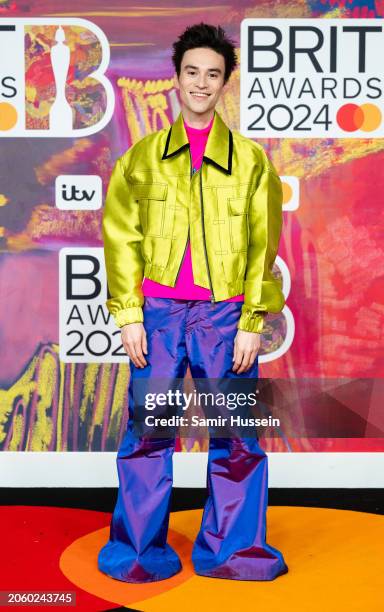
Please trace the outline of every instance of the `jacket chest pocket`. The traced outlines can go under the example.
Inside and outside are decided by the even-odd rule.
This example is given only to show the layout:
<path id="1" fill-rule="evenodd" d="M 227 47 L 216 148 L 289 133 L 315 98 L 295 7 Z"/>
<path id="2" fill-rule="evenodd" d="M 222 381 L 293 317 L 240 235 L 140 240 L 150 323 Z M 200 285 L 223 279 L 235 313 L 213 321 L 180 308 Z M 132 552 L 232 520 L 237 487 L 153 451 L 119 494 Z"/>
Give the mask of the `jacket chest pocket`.
<path id="1" fill-rule="evenodd" d="M 246 195 L 239 197 L 231 197 L 227 198 L 230 240 L 231 248 L 232 252 L 238 252 L 247 251 L 248 247 L 248 235 L 249 231 L 248 224 L 248 213 L 249 199 Z"/>
<path id="2" fill-rule="evenodd" d="M 164 235 L 164 227 L 165 209 L 168 186 L 166 183 L 133 183 L 132 188 L 134 198 L 139 204 L 139 211 L 143 234 L 148 236 L 161 237 Z"/>

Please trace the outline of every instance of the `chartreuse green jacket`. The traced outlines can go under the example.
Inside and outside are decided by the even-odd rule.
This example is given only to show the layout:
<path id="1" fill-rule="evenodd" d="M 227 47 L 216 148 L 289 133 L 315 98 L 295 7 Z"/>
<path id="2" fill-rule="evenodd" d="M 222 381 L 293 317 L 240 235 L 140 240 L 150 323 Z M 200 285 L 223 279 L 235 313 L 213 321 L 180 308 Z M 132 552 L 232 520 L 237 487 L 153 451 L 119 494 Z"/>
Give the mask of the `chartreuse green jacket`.
<path id="1" fill-rule="evenodd" d="M 107 279 L 107 307 L 118 327 L 134 322 L 143 322 L 143 276 L 169 286 L 175 286 L 189 237 L 190 237 L 194 283 L 209 289 L 213 303 L 244 293 L 244 302 L 238 324 L 238 329 L 262 333 L 265 314 L 281 312 L 285 302 L 280 282 L 271 272 L 278 248 L 282 225 L 282 188 L 280 178 L 261 145 L 228 128 L 216 110 L 207 142 L 201 168 L 193 174 L 188 140 L 181 112 L 171 126 L 145 136 L 117 159 L 111 176 L 103 212 L 102 230 Z"/>

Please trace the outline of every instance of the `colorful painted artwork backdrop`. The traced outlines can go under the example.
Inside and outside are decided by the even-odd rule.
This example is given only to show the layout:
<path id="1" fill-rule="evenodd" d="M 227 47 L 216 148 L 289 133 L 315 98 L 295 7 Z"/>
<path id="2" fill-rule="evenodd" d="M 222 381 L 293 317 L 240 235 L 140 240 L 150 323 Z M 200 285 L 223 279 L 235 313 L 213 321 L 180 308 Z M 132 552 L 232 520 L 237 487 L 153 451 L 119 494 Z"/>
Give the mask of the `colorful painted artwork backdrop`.
<path id="1" fill-rule="evenodd" d="M 275 5 L 257 0 L 193 5 L 178 0 L 149 5 L 138 0 L 133 7 L 121 0 L 109 6 L 97 0 L 58 2 L 44 0 L 34 2 L 0 1 L 0 26 L 2 17 L 77 17 L 95 22 L 108 37 L 112 57 L 106 75 L 113 85 L 116 101 L 113 119 L 98 133 L 76 138 L 2 138 L 0 173 L 0 337 L 1 341 L 0 382 L 0 446 L 1 450 L 58 451 L 116 451 L 126 428 L 129 363 L 62 363 L 59 358 L 58 331 L 58 252 L 63 247 L 101 247 L 101 211 L 63 211 L 55 207 L 55 180 L 58 175 L 97 174 L 102 178 L 104 194 L 115 158 L 146 134 L 171 124 L 179 112 L 178 93 L 174 86 L 170 46 L 187 25 L 201 21 L 223 26 L 231 37 L 240 42 L 240 22 L 246 17 L 303 18 L 383 18 L 384 2 L 323 0 L 316 2 L 293 0 Z M 265 139 L 261 140 L 280 175 L 299 177 L 300 199 L 298 210 L 284 215 L 284 228 L 279 254 L 290 271 L 291 287 L 288 304 L 295 322 L 294 339 L 287 354 L 260 367 L 260 376 L 277 379 L 320 379 L 328 382 L 322 392 L 312 397 L 312 409 L 320 411 L 330 407 L 342 433 L 344 424 L 353 422 L 354 437 L 296 437 L 287 428 L 281 435 L 264 441 L 267 451 L 382 451 L 384 447 L 383 418 L 380 409 L 383 386 L 384 362 L 381 349 L 384 329 L 382 199 L 384 188 L 384 147 L 382 139 Z M 71 51 L 66 97 L 74 112 L 76 128 L 88 127 L 104 113 L 106 104 L 103 88 L 89 76 L 100 61 L 100 44 L 85 27 L 63 25 L 66 43 Z M 46 129 L 55 90 L 49 54 L 55 40 L 56 27 L 31 25 L 25 32 L 26 100 L 26 124 L 29 129 Z M 239 129 L 239 71 L 234 72 L 217 109 L 231 129 Z M 206 450 L 207 443 L 179 440 L 178 450 Z M 272 332 L 263 338 L 262 352 L 273 350 L 275 339 Z M 298 401 L 297 410 L 305 423 L 307 407 Z M 271 330 L 279 329 L 279 315 L 271 318 Z"/>

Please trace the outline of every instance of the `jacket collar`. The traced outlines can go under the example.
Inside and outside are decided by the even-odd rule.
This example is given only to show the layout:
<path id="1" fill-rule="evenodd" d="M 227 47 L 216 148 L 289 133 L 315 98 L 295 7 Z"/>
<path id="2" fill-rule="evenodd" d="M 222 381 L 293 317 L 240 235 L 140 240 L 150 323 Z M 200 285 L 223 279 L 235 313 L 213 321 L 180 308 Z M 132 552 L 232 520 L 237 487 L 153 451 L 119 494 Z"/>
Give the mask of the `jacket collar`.
<path id="1" fill-rule="evenodd" d="M 215 165 L 228 174 L 231 174 L 232 166 L 233 138 L 232 133 L 215 109 L 213 122 L 208 137 L 203 158 L 206 161 Z M 189 147 L 189 140 L 184 125 L 183 115 L 180 110 L 179 115 L 168 131 L 165 147 L 162 157 L 163 161 L 175 155 L 185 148 Z"/>

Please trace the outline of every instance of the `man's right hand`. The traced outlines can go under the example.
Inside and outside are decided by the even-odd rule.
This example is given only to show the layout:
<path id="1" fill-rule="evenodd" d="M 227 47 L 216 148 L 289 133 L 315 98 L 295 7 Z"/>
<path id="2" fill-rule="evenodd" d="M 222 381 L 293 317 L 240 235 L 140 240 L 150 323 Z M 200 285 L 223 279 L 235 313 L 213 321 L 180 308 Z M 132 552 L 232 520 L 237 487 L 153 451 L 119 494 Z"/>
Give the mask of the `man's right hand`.
<path id="1" fill-rule="evenodd" d="M 148 354 L 146 332 L 143 323 L 139 322 L 136 323 L 131 323 L 123 326 L 121 331 L 122 341 L 125 350 L 129 357 L 133 362 L 136 367 L 144 368 L 147 364 L 147 362 L 143 353 Z"/>

